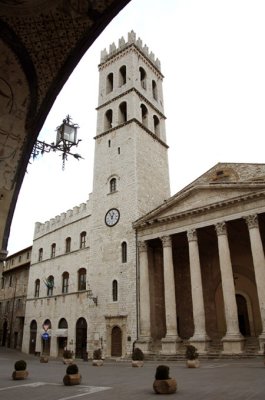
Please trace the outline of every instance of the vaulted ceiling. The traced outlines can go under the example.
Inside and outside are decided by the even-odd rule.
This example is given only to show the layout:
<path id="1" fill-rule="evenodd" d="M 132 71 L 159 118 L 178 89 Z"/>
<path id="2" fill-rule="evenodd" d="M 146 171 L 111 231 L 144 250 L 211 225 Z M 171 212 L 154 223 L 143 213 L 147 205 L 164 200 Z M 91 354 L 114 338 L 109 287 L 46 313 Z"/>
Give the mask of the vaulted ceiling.
<path id="1" fill-rule="evenodd" d="M 10 227 L 16 202 L 33 146 L 53 103 L 64 84 L 83 55 L 108 24 L 130 0 L 0 0 L 0 149 L 0 261 L 5 259 Z"/>

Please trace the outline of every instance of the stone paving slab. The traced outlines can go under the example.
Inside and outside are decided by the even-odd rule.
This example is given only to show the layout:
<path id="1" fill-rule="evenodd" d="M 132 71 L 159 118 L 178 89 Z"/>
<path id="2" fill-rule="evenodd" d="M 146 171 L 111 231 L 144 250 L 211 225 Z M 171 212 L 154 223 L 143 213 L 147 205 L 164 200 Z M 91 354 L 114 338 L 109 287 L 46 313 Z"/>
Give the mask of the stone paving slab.
<path id="1" fill-rule="evenodd" d="M 67 387 L 63 385 L 62 380 L 67 367 L 58 359 L 52 359 L 46 364 L 40 362 L 38 357 L 23 354 L 13 350 L 0 348 L 0 400 L 7 400 L 79 400 L 127 400 L 154 399 L 175 398 L 182 400 L 265 400 L 265 367 L 262 358 L 246 360 L 202 360 L 200 368 L 190 369 L 186 367 L 185 361 L 171 362 L 155 362 L 151 361 L 145 362 L 143 368 L 132 368 L 131 363 L 127 361 L 119 362 L 105 360 L 103 367 L 93 367 L 91 361 L 85 362 L 81 360 L 77 360 L 82 379 L 81 385 Z M 152 387 L 156 368 L 158 364 L 167 364 L 170 368 L 170 375 L 176 379 L 178 387 L 177 393 L 169 395 L 159 395 L 155 394 Z M 25 359 L 28 364 L 29 377 L 22 381 L 13 381 L 11 377 L 14 364 L 17 359 Z"/>

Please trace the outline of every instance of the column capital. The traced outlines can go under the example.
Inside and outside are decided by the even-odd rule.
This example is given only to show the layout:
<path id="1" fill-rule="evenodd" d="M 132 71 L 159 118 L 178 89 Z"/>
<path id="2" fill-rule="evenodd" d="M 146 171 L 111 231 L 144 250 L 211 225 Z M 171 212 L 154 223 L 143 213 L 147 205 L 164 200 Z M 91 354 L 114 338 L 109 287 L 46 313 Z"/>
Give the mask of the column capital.
<path id="1" fill-rule="evenodd" d="M 217 223 L 215 226 L 216 232 L 218 236 L 221 235 L 227 235 L 227 230 L 226 223 L 224 222 L 219 222 L 221 223 Z"/>
<path id="2" fill-rule="evenodd" d="M 248 216 L 247 216 L 244 218 L 247 224 L 249 229 L 254 228 L 258 228 L 259 226 L 258 222 L 258 218 L 257 214 L 253 214 Z"/>
<path id="3" fill-rule="evenodd" d="M 196 229 L 191 229 L 187 231 L 187 237 L 189 242 L 193 241 L 197 241 L 197 233 Z"/>
<path id="4" fill-rule="evenodd" d="M 140 252 L 147 252 L 148 246 L 146 241 L 138 241 L 137 244 L 139 251 Z"/>
<path id="5" fill-rule="evenodd" d="M 169 235 L 165 236 L 160 237 L 160 238 L 162 242 L 163 247 L 171 247 L 172 243 L 171 236 Z"/>

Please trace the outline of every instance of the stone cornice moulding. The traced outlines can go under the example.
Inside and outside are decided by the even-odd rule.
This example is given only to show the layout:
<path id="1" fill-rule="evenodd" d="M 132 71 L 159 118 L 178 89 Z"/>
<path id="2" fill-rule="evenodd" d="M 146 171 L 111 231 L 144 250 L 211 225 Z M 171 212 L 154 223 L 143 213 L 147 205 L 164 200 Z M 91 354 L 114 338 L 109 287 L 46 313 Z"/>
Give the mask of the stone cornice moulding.
<path id="1" fill-rule="evenodd" d="M 171 222 L 193 215 L 197 215 L 205 213 L 215 209 L 219 209 L 224 208 L 237 203 L 247 202 L 257 198 L 265 197 L 265 191 L 259 191 L 261 192 L 249 193 L 244 195 L 229 199 L 203 206 L 170 215 L 155 218 L 155 214 L 152 220 L 152 215 L 149 215 L 149 219 L 136 221 L 133 225 L 134 229 L 144 228 L 153 225 L 163 224 L 166 222 Z M 165 203 L 161 207 L 158 211 L 162 211 L 170 205 Z"/>

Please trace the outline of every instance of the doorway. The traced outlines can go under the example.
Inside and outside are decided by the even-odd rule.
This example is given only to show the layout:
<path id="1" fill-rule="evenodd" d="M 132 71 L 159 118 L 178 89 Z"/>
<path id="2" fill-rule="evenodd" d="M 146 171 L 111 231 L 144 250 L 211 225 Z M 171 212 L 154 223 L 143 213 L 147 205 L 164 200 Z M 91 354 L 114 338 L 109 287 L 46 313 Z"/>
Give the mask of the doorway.
<path id="1" fill-rule="evenodd" d="M 120 328 L 121 327 L 115 326 L 112 328 L 111 337 L 111 356 L 116 357 L 121 357 L 122 355 L 122 332 Z"/>
<path id="2" fill-rule="evenodd" d="M 83 318 L 79 318 L 76 324 L 76 357 L 79 358 L 83 358 L 87 350 L 86 345 L 87 347 L 87 323 L 85 319 Z"/>
<path id="3" fill-rule="evenodd" d="M 250 329 L 249 318 L 248 313 L 247 302 L 244 296 L 240 294 L 236 294 L 236 298 L 238 313 L 239 330 L 243 336 L 250 336 L 251 334 Z"/>

